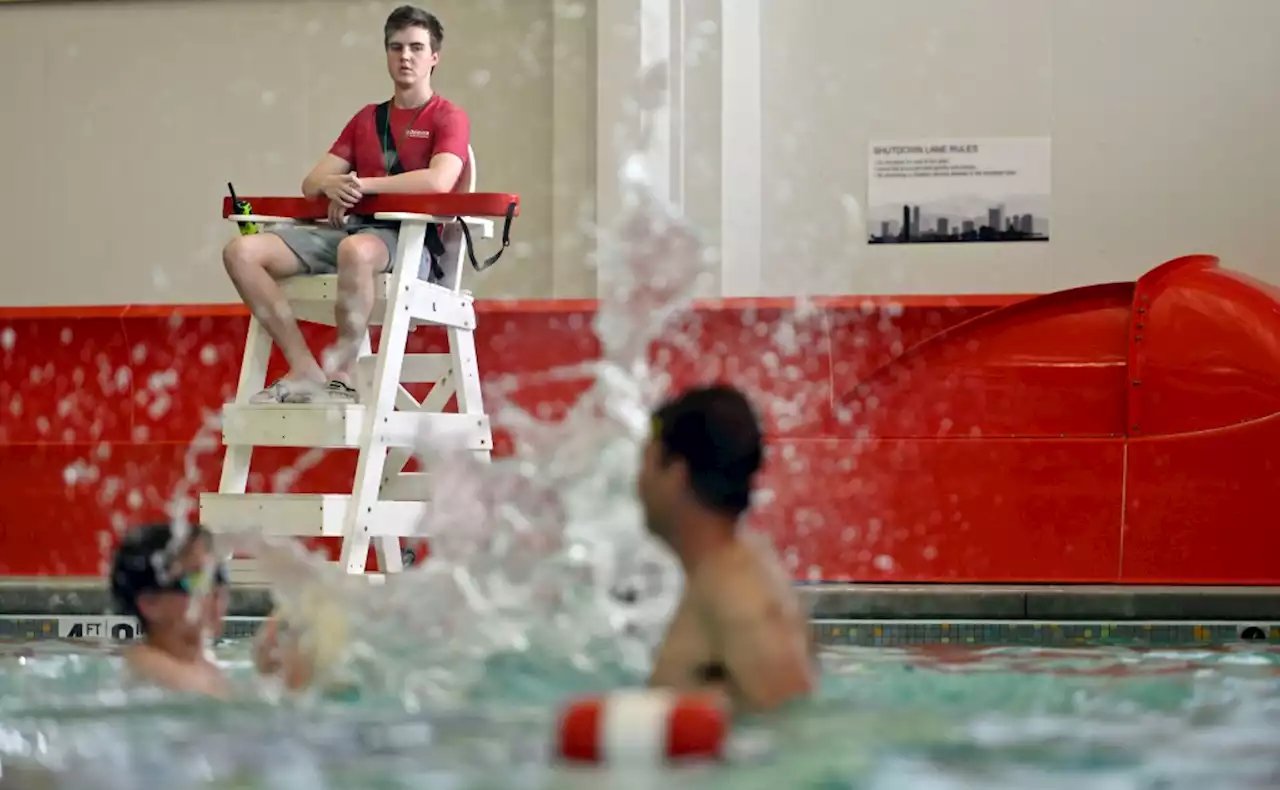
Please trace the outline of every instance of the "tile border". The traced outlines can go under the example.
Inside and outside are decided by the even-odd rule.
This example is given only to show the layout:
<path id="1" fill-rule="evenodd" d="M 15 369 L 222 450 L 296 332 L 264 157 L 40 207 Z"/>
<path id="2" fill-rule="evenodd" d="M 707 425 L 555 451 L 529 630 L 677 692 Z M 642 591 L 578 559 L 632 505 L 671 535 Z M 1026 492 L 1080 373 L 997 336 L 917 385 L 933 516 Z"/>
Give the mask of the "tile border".
<path id="1" fill-rule="evenodd" d="M 1022 620 L 1280 620 L 1280 587 L 1246 587 L 1091 585 L 1065 586 L 873 584 L 818 583 L 797 585 L 816 619 L 969 619 Z M 92 578 L 26 578 L 0 579 L 0 612 L 57 615 L 91 615 L 108 611 L 108 599 L 103 581 Z M 269 611 L 270 598 L 262 587 L 233 588 L 231 613 L 240 616 L 263 616 Z"/>
<path id="2" fill-rule="evenodd" d="M 1069 621 L 889 620 L 814 620 L 812 625 L 815 641 L 824 646 L 892 647 L 948 645 L 961 646 L 1066 647 L 1109 646 L 1139 648 L 1177 648 L 1256 644 L 1280 644 L 1280 622 L 1238 621 L 1234 622 L 1156 621 L 1106 622 Z"/>
<path id="3" fill-rule="evenodd" d="M 1280 622 L 1226 621 L 1069 622 L 994 620 L 844 620 L 820 619 L 811 622 L 815 642 L 827 647 L 901 647 L 926 646 L 989 647 L 1070 647 L 1111 646 L 1135 648 L 1179 648 L 1261 644 L 1280 645 Z M 0 615 L 0 655 L 28 649 L 31 642 L 56 641 L 103 645 L 135 639 L 138 635 L 137 622 L 127 616 L 33 615 Z M 250 638 L 264 619 L 257 616 L 228 616 L 223 638 L 233 639 Z"/>

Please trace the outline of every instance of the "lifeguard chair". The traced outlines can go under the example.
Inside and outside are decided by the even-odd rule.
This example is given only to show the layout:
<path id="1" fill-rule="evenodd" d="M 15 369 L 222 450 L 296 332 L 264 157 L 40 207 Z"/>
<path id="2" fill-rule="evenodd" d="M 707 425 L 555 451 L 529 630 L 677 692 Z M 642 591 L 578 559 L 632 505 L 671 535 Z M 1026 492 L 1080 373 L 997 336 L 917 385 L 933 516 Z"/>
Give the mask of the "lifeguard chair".
<path id="1" fill-rule="evenodd" d="M 352 212 L 399 223 L 398 246 L 390 273 L 378 277 L 372 323 L 382 326 L 376 354 L 366 330 L 357 364 L 359 404 L 250 404 L 249 398 L 264 387 L 273 342 L 256 318 L 250 321 L 235 401 L 222 409 L 222 440 L 226 448 L 218 493 L 200 494 L 200 522 L 213 531 L 256 529 L 274 535 L 341 538 L 340 564 L 351 574 L 364 573 L 371 542 L 383 574 L 403 570 L 401 539 L 417 535 L 426 508 L 420 474 L 403 472 L 416 439 L 425 431 L 455 440 L 485 461 L 493 448 L 492 430 L 483 406 L 474 336 L 476 316 L 472 294 L 461 287 L 467 262 L 479 271 L 494 263 L 509 244 L 511 222 L 518 212 L 518 195 L 475 192 L 477 170 L 474 152 L 469 149 L 466 192 L 431 195 L 380 195 L 364 199 Z M 245 493 L 254 447 L 357 449 L 358 459 L 351 491 L 328 494 Z M 242 225 L 314 222 L 326 216 L 327 200 L 277 197 L 227 198 L 223 202 L 223 216 Z M 334 326 L 333 306 L 337 296 L 337 275 L 294 277 L 282 285 L 298 319 Z M 422 324 L 445 327 L 449 343 L 447 353 L 405 353 L 411 329 Z M 496 219 L 502 219 L 502 248 L 488 260 L 478 261 L 471 243 L 474 238 L 494 238 Z M 251 559 L 231 562 L 232 581 L 249 585 L 264 581 Z M 434 276 L 420 268 L 425 246 L 437 251 Z M 428 382 L 433 386 L 420 402 L 403 385 Z M 457 412 L 443 411 L 456 395 Z"/>

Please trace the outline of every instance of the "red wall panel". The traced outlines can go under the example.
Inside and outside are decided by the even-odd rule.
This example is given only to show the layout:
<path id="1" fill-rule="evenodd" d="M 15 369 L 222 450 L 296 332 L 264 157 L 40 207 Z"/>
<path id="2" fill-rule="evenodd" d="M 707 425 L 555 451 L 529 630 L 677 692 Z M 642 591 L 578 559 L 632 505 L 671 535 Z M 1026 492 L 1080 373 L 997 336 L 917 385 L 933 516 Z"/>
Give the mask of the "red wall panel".
<path id="1" fill-rule="evenodd" d="M 1266 287 L 1217 268 L 1213 259 L 1191 258 L 1167 264 L 1136 283 L 1097 286 L 1034 298 L 1004 297 L 724 301 L 700 305 L 650 348 L 656 375 L 670 374 L 674 386 L 721 379 L 746 388 L 761 407 L 771 442 L 753 524 L 775 536 L 798 579 L 933 582 L 1280 583 L 1272 558 L 1280 554 L 1275 473 L 1280 467 L 1280 321 L 1279 298 Z M 97 574 L 114 527 L 161 516 L 175 500 L 193 510 L 197 492 L 216 489 L 221 458 L 215 417 L 234 392 L 247 320 L 236 306 L 0 310 L 0 574 Z M 591 301 L 482 303 L 476 340 L 489 412 L 501 395 L 541 417 L 555 420 L 590 384 L 584 364 L 600 357 Z M 249 490 L 348 491 L 356 453 L 264 448 L 256 452 Z M 410 351 L 444 350 L 444 333 L 420 329 L 411 340 Z M 331 329 L 307 328 L 315 348 L 332 339 Z M 509 452 L 499 413 L 495 448 Z"/>
<path id="2" fill-rule="evenodd" d="M 192 503 L 198 490 L 216 490 L 221 458 L 215 423 L 220 405 L 233 396 L 247 322 L 237 309 L 172 308 L 96 310 L 97 316 L 77 317 L 66 312 L 9 310 L 0 327 L 13 333 L 0 352 L 5 373 L 0 402 L 23 404 L 0 423 L 0 471 L 7 494 L 0 506 L 0 572 L 14 574 L 97 574 L 112 527 L 158 517 L 184 493 Z M 888 300 L 796 306 L 787 300 L 711 304 L 687 317 L 652 348 L 651 359 L 679 385 L 723 378 L 755 394 L 774 442 L 771 456 L 809 467 L 793 481 L 765 484 L 778 492 L 778 501 L 762 510 L 758 524 L 788 541 L 793 537 L 792 514 L 804 519 L 803 492 L 809 487 L 832 494 L 852 485 L 839 454 L 849 441 L 832 442 L 832 385 L 891 359 L 901 348 L 1001 303 L 998 297 L 983 304 L 947 307 L 931 299 L 896 307 Z M 517 405 L 549 420 L 558 417 L 590 384 L 581 364 L 599 358 L 600 346 L 591 328 L 595 303 L 522 303 L 483 304 L 476 338 L 485 391 L 492 403 L 502 391 Z M 249 490 L 342 491 L 354 470 L 355 452 L 257 449 Z M 840 522 L 867 518 L 867 501 L 852 511 L 837 497 L 818 504 Z M 819 564 L 836 543 L 796 540 L 803 566 Z M 415 331 L 410 351 L 444 350 L 443 332 Z M 831 578 L 855 578 L 873 564 L 830 564 Z M 898 541 L 887 532 L 880 545 L 867 544 L 848 556 L 880 556 Z M 307 324 L 306 333 L 316 348 L 332 340 L 332 329 Z M 906 563 L 911 578 L 959 576 L 944 570 L 914 570 Z M 277 354 L 268 375 L 284 371 Z"/>
<path id="3" fill-rule="evenodd" d="M 1123 443 L 1119 440 L 1061 440 L 889 439 L 861 441 L 845 439 L 794 439 L 775 443 L 763 482 L 767 494 L 752 520 L 757 527 L 778 537 L 777 544 L 790 550 L 793 573 L 797 579 L 836 581 L 927 582 L 1118 582 L 1119 521 L 1123 484 Z"/>

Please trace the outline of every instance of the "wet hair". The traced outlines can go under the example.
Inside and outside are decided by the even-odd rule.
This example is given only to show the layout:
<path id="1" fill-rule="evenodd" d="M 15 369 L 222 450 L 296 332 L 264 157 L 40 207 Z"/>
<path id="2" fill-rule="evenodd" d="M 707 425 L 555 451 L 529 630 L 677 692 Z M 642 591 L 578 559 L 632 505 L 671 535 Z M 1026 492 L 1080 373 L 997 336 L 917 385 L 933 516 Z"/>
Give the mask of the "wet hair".
<path id="1" fill-rule="evenodd" d="M 397 33 L 411 27 L 420 27 L 427 31 L 432 52 L 438 54 L 442 45 L 444 34 L 442 23 L 435 15 L 421 8 L 410 5 L 402 5 L 393 10 L 387 19 L 384 28 L 384 48 L 389 46 L 391 37 Z"/>
<path id="2" fill-rule="evenodd" d="M 763 437 L 759 422 L 747 396 L 729 385 L 712 385 L 687 390 L 661 405 L 653 414 L 654 433 L 664 465 L 679 460 L 685 463 L 693 496 L 706 508 L 737 518 L 749 507 L 753 480 L 762 463 Z"/>
<path id="3" fill-rule="evenodd" d="M 207 530 L 197 524 L 189 525 L 185 542 L 173 544 L 173 529 L 169 523 L 153 523 L 137 527 L 125 533 L 114 553 L 111 566 L 110 592 L 114 610 L 118 614 L 137 617 L 145 629 L 147 625 L 138 605 L 138 598 L 147 593 L 174 591 L 185 592 L 182 579 L 169 578 L 169 569 L 189 547 L 200 541 L 210 545 L 212 539 Z M 219 565 L 215 580 L 219 584 L 226 584 L 225 570 Z"/>

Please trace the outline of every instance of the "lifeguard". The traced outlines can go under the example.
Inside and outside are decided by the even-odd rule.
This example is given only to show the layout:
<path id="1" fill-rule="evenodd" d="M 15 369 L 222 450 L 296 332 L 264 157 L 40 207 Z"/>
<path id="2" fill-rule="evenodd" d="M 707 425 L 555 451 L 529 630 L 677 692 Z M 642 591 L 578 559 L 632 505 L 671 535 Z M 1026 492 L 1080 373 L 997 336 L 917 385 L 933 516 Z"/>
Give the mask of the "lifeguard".
<path id="1" fill-rule="evenodd" d="M 391 100 L 363 107 L 349 121 L 331 147 L 302 182 L 303 196 L 329 199 L 327 224 L 316 226 L 285 226 L 232 240 L 222 252 L 226 269 L 240 296 L 283 353 L 290 372 L 250 399 L 251 403 L 357 402 L 359 397 L 353 384 L 355 363 L 375 305 L 375 277 L 392 269 L 398 238 L 398 223 L 348 214 L 366 196 L 382 194 L 436 194 L 454 192 L 461 184 L 469 157 L 470 121 L 464 110 L 433 91 L 431 77 L 439 60 L 444 33 L 440 19 L 423 9 L 405 5 L 392 11 L 384 27 L 386 66 L 394 87 Z M 309 348 L 278 281 L 295 276 L 338 274 L 338 296 L 335 307 L 338 342 L 322 366 Z M 424 250 L 423 270 L 429 277 L 436 269 L 431 250 Z"/>

